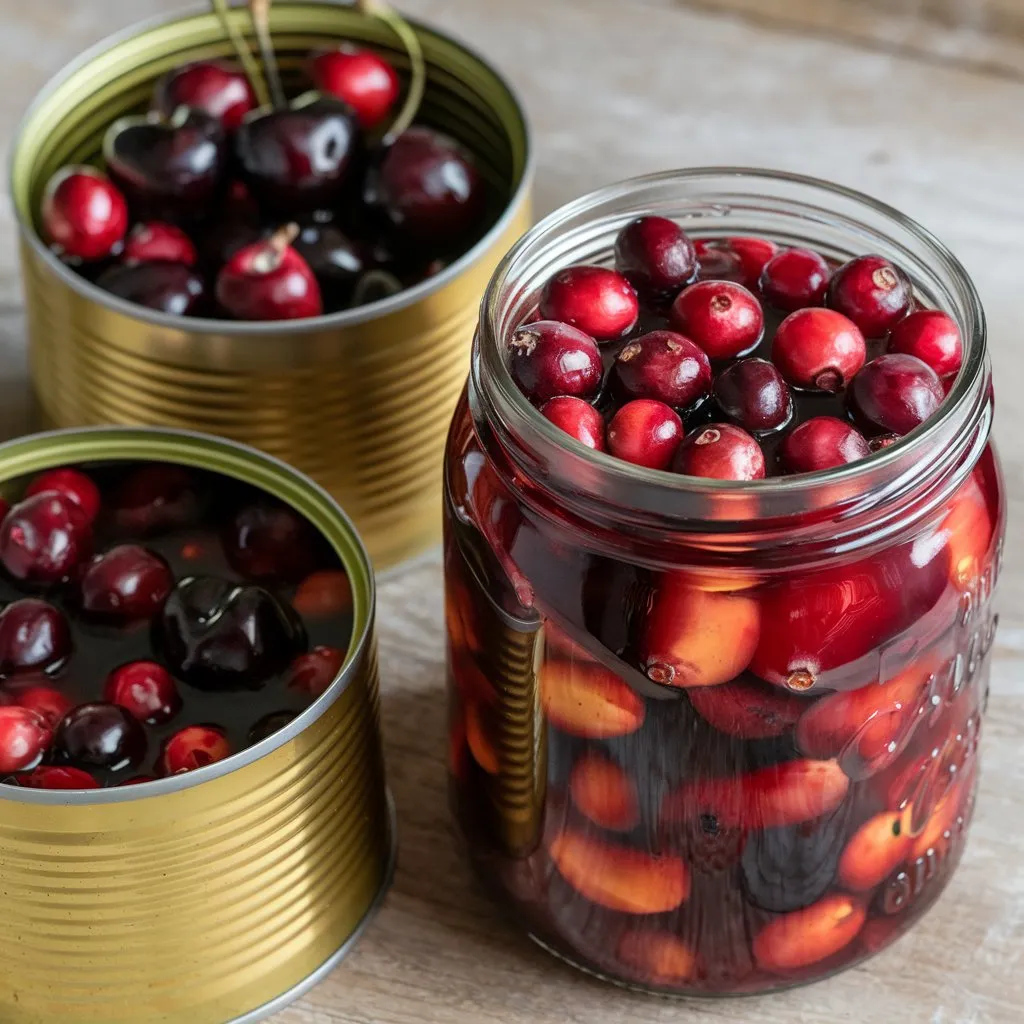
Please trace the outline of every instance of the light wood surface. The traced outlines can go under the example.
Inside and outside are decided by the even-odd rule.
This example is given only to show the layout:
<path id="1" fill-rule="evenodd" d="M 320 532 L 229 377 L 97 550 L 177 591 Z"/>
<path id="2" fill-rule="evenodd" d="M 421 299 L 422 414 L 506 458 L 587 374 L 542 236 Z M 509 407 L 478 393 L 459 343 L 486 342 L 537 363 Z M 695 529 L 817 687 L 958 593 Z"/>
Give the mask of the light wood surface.
<path id="1" fill-rule="evenodd" d="M 979 808 L 965 861 L 947 895 L 914 933 L 864 966 L 810 989 L 771 998 L 680 1004 L 619 992 L 565 969 L 507 928 L 470 876 L 454 838 L 446 807 L 440 562 L 434 553 L 381 584 L 380 599 L 384 716 L 389 772 L 400 819 L 400 864 L 393 892 L 355 952 L 325 983 L 274 1019 L 275 1024 L 626 1024 L 696 1021 L 774 1024 L 1011 1024 L 1024 1020 L 1024 486 L 1024 404 L 1021 400 L 1024 314 L 1024 86 L 1008 70 L 1024 51 L 1009 38 L 978 38 L 1003 64 L 945 54 L 950 37 L 924 25 L 913 44 L 894 47 L 879 30 L 852 32 L 843 18 L 855 9 L 878 12 L 884 4 L 791 2 L 788 7 L 848 9 L 816 24 L 763 16 L 773 4 L 727 0 L 741 16 L 715 14 L 703 0 L 558 0 L 407 0 L 403 6 L 486 51 L 518 86 L 533 114 L 539 158 L 537 196 L 541 212 L 610 180 L 678 165 L 749 164 L 807 172 L 863 189 L 908 212 L 950 243 L 976 278 L 990 317 L 998 412 L 996 428 L 1007 478 L 1010 523 Z M 7 141 L 21 111 L 40 84 L 86 44 L 138 18 L 175 7 L 171 0 L 40 0 L 0 0 L 0 137 Z M 25 414 L 23 334 L 11 212 L 5 203 L 0 217 L 0 431 L 20 430 Z"/>

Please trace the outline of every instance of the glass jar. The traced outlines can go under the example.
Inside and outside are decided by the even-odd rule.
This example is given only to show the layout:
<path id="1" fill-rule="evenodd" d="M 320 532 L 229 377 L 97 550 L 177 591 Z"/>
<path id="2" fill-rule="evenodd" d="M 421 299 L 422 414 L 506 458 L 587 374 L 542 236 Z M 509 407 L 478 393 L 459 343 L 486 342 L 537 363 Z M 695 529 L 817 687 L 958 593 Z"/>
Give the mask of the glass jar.
<path id="1" fill-rule="evenodd" d="M 934 237 L 897 212 L 854 192 L 796 176 L 726 169 L 677 172 L 617 184 L 560 209 L 524 237 L 498 268 L 485 296 L 467 389 L 452 423 L 447 452 L 445 566 L 451 702 L 450 764 L 454 811 L 481 877 L 535 940 L 579 967 L 615 981 L 662 991 L 714 995 L 777 989 L 835 973 L 896 940 L 936 900 L 960 858 L 974 802 L 978 743 L 995 622 L 991 599 L 1000 560 L 1004 514 L 999 466 L 989 440 L 992 400 L 983 311 L 966 271 Z M 539 290 L 553 271 L 574 263 L 611 264 L 613 238 L 630 219 L 648 212 L 673 218 L 698 239 L 750 234 L 814 248 L 831 260 L 879 252 L 908 271 L 921 304 L 947 310 L 962 326 L 964 365 L 940 410 L 927 424 L 866 460 L 824 472 L 738 484 L 643 469 L 585 448 L 545 420 L 516 389 L 504 361 L 509 333 L 535 314 Z"/>

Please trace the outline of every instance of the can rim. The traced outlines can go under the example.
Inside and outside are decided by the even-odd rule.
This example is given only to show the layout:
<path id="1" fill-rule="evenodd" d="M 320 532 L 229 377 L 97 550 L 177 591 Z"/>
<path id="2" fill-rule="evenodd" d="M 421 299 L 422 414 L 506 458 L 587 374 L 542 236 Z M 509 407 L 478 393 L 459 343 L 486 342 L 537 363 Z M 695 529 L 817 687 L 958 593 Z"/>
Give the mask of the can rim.
<path id="1" fill-rule="evenodd" d="M 179 429 L 100 426 L 49 431 L 20 437 L 0 444 L 0 462 L 23 447 L 27 458 L 40 444 L 45 452 L 64 457 L 46 465 L 75 464 L 75 457 L 61 441 L 82 442 L 82 449 L 97 449 L 78 459 L 143 459 L 147 457 L 197 468 L 211 468 L 197 456 L 217 449 L 234 468 L 245 463 L 258 466 L 281 481 L 300 487 L 337 520 L 339 531 L 350 543 L 350 550 L 340 550 L 332 537 L 325 534 L 353 581 L 353 600 L 358 602 L 360 591 L 354 584 L 355 568 L 366 582 L 361 594 L 365 603 L 361 626 L 357 602 L 352 637 L 341 670 L 324 693 L 280 730 L 218 762 L 185 773 L 130 786 L 96 789 L 46 790 L 0 785 L 0 801 L 51 806 L 74 806 L 121 803 L 179 793 L 238 771 L 273 753 L 317 722 L 348 688 L 367 660 L 375 626 L 376 584 L 368 553 L 350 517 L 331 495 L 307 475 L 275 457 L 240 443 L 200 432 Z M 184 444 L 196 460 L 176 459 L 170 447 Z M 31 472 L 41 466 L 22 467 L 22 472 Z M 266 483 L 261 480 L 254 485 L 267 490 Z M 229 471 L 216 466 L 215 471 L 230 475 Z M 289 499 L 279 494 L 278 498 L 291 504 Z"/>
<path id="2" fill-rule="evenodd" d="M 520 177 L 500 216 L 483 237 L 439 273 L 392 296 L 340 312 L 286 321 L 238 321 L 178 316 L 149 309 L 110 294 L 68 267 L 52 253 L 32 224 L 23 216 L 14 192 L 15 164 L 27 127 L 43 104 L 68 80 L 112 48 L 154 29 L 209 13 L 206 6 L 191 5 L 186 8 L 133 23 L 91 45 L 50 78 L 36 94 L 15 127 L 7 161 L 7 191 L 22 238 L 62 281 L 80 296 L 123 315 L 161 328 L 231 336 L 281 333 L 283 323 L 290 335 L 351 327 L 382 318 L 408 308 L 444 288 L 482 258 L 510 226 L 528 194 L 535 171 L 536 155 L 529 117 L 520 96 L 504 74 L 460 38 L 415 19 L 406 19 L 415 30 L 427 32 L 452 43 L 488 69 L 507 92 L 523 125 L 524 162 Z M 337 5 L 327 0 L 304 0 L 312 6 L 331 7 Z"/>

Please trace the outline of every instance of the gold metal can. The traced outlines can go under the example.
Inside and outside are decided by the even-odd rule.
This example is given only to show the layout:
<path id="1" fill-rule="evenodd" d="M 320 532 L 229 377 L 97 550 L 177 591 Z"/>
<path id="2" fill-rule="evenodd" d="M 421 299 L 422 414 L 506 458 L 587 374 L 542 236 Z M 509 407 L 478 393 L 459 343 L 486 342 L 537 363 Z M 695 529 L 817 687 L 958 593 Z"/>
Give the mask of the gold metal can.
<path id="1" fill-rule="evenodd" d="M 394 866 L 395 837 L 379 738 L 373 576 L 366 553 L 349 519 L 325 491 L 291 468 L 251 449 L 211 437 L 174 431 L 103 428 L 31 436 L 0 446 L 0 493 L 8 493 L 23 476 L 59 465 L 148 459 L 213 470 L 261 488 L 301 512 L 335 548 L 351 580 L 354 603 L 353 635 L 346 662 L 328 690 L 284 729 L 231 757 L 190 773 L 130 787 L 62 792 L 0 786 L 0 917 L 5 932 L 0 948 L 0 1021 L 39 1024 L 217 1024 L 257 1020 L 288 1003 L 326 974 L 351 946 L 386 891 Z"/>
<path id="2" fill-rule="evenodd" d="M 447 427 L 465 378 L 480 296 L 499 259 L 529 225 L 532 155 L 524 112 L 512 89 L 483 59 L 435 30 L 414 24 L 426 58 L 428 79 L 420 120 L 456 137 L 473 152 L 493 194 L 502 198 L 503 211 L 481 241 L 439 274 L 396 295 L 346 312 L 287 323 L 246 323 L 167 316 L 122 301 L 65 267 L 40 240 L 36 225 L 42 191 L 53 172 L 66 163 L 96 162 L 104 129 L 118 116 L 145 109 L 154 82 L 162 73 L 190 60 L 232 56 L 218 20 L 208 11 L 135 27 L 91 49 L 46 86 L 28 112 L 12 146 L 11 190 L 20 225 L 32 379 L 43 424 L 56 427 L 122 424 L 194 429 L 253 445 L 296 466 L 330 491 L 352 516 L 378 569 L 396 564 L 440 540 L 441 465 Z M 385 25 L 340 3 L 292 2 L 272 6 L 272 29 L 283 75 L 295 81 L 308 51 L 345 39 L 361 41 L 383 53 L 402 71 L 409 60 Z M 252 30 L 247 12 L 236 8 L 231 15 L 244 32 Z"/>

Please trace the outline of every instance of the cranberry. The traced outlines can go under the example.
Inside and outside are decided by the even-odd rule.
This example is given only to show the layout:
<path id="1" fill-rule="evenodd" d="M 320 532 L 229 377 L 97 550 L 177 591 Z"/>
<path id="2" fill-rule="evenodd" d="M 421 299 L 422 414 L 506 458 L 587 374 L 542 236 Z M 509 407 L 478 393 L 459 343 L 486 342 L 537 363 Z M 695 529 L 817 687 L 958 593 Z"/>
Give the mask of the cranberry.
<path id="1" fill-rule="evenodd" d="M 310 575 L 299 585 L 292 603 L 296 611 L 306 619 L 320 619 L 351 614 L 353 605 L 351 585 L 347 573 L 337 570 L 321 570 Z"/>
<path id="2" fill-rule="evenodd" d="M 231 746 L 224 731 L 214 726 L 194 725 L 179 730 L 167 740 L 161 758 L 161 769 L 165 775 L 174 775 L 199 769 L 228 757 L 232 753 Z"/>
<path id="3" fill-rule="evenodd" d="M 821 306 L 824 301 L 831 271 L 827 263 L 821 255 L 809 249 L 796 248 L 781 251 L 765 265 L 760 278 L 760 289 L 766 301 L 782 311 L 791 312 L 804 308 Z"/>
<path id="4" fill-rule="evenodd" d="M 631 463 L 653 469 L 667 469 L 683 436 L 683 426 L 680 417 L 667 404 L 651 399 L 636 399 L 622 406 L 610 421 L 607 433 L 608 450 L 613 455 Z"/>
<path id="5" fill-rule="evenodd" d="M 848 423 L 835 417 L 818 415 L 799 425 L 786 436 L 779 449 L 780 464 L 786 473 L 815 472 L 833 468 L 865 458 L 871 453 L 864 436 Z"/>
<path id="6" fill-rule="evenodd" d="M 605 434 L 605 424 L 602 415 L 592 406 L 582 399 L 569 396 L 563 396 L 549 399 L 540 409 L 543 416 L 585 446 L 598 451 L 606 451 Z"/>
<path id="7" fill-rule="evenodd" d="M 719 374 L 714 383 L 713 393 L 718 406 L 726 417 L 748 431 L 757 432 L 776 430 L 790 419 L 793 407 L 790 391 L 778 369 L 768 361 L 758 358 L 747 358 L 732 364 Z"/>
<path id="8" fill-rule="evenodd" d="M 161 557 L 138 545 L 128 544 L 118 546 L 95 558 L 85 570 L 81 583 L 82 608 L 86 613 L 124 623 L 151 618 L 161 608 L 173 585 L 173 578 L 169 567 Z"/>
<path id="9" fill-rule="evenodd" d="M 616 340 L 627 334 L 636 323 L 639 313 L 639 305 L 636 293 L 631 284 L 620 273 L 601 267 L 581 265 L 570 267 L 558 272 L 549 279 L 541 294 L 539 312 L 543 318 L 571 324 L 600 341 Z"/>
<path id="10" fill-rule="evenodd" d="M 289 689 L 303 694 L 315 700 L 324 693 L 338 675 L 345 658 L 345 652 L 331 646 L 316 646 L 312 651 L 298 656 L 290 667 L 287 684 Z"/>
<path id="11" fill-rule="evenodd" d="M 728 281 L 743 284 L 746 278 L 742 260 L 724 240 L 704 240 L 695 240 L 694 245 L 698 261 L 698 278 L 702 281 Z"/>
<path id="12" fill-rule="evenodd" d="M 522 326 L 517 329 L 509 343 L 511 375 L 523 393 L 534 402 L 540 403 L 561 395 L 589 398 L 596 394 L 600 386 L 603 369 L 600 353 L 594 340 L 579 329 L 563 323 L 543 320 Z"/>
<path id="13" fill-rule="evenodd" d="M 743 276 L 740 283 L 752 291 L 757 289 L 765 266 L 779 253 L 779 246 L 769 240 L 757 237 L 733 236 L 726 240 L 728 247 L 738 257 Z"/>
<path id="14" fill-rule="evenodd" d="M 222 536 L 224 548 L 229 562 L 235 570 L 251 580 L 297 582 L 315 568 L 318 544 L 316 532 L 307 521 L 288 507 L 274 500 L 263 498 L 239 508 L 225 525 Z"/>
<path id="15" fill-rule="evenodd" d="M 179 107 L 185 106 L 217 119 L 226 131 L 231 132 L 237 128 L 246 114 L 257 106 L 256 98 L 245 74 L 226 63 L 215 61 L 199 61 L 176 68 L 164 75 L 155 86 L 151 108 L 165 118 L 170 118 Z"/>
<path id="16" fill-rule="evenodd" d="M 755 296 L 741 285 L 727 281 L 702 281 L 688 287 L 676 299 L 672 307 L 671 318 L 673 326 L 693 340 L 713 359 L 731 358 L 751 349 L 760 341 L 764 330 L 764 318 L 762 309 Z"/>
<path id="17" fill-rule="evenodd" d="M 37 765 L 50 745 L 52 734 L 42 718 L 32 710 L 16 706 L 0 706 L 0 773 L 27 771 Z"/>
<path id="18" fill-rule="evenodd" d="M 354 110 L 363 129 L 372 129 L 382 122 L 392 109 L 400 93 L 400 81 L 393 67 L 385 60 L 374 52 L 348 44 L 344 44 L 337 49 L 317 54 L 311 62 L 311 76 L 318 90 L 343 100 Z"/>
<path id="19" fill-rule="evenodd" d="M 88 772 L 73 767 L 39 766 L 27 774 L 17 777 L 15 781 L 20 787 L 45 790 L 75 790 L 100 788 L 98 781 Z"/>
<path id="20" fill-rule="evenodd" d="M 864 336 L 854 323 L 841 314 L 828 309 L 808 308 L 790 314 L 779 326 L 772 343 L 771 358 L 790 384 L 799 388 L 834 393 L 843 389 L 865 363 L 866 351 Z"/>
<path id="21" fill-rule="evenodd" d="M 126 478 L 114 494 L 113 513 L 115 525 L 120 531 L 134 535 L 147 535 L 194 525 L 200 517 L 200 504 L 194 478 L 188 470 L 177 466 L 156 463 L 143 466 Z"/>
<path id="22" fill-rule="evenodd" d="M 29 709 L 40 716 L 48 729 L 53 730 L 74 706 L 71 699 L 53 686 L 48 676 L 41 672 L 29 672 L 7 680 L 0 694 L 8 698 L 17 706 Z"/>
<path id="23" fill-rule="evenodd" d="M 240 586 L 216 577 L 198 576 L 184 578 L 175 586 L 154 626 L 154 642 L 172 673 L 191 685 L 203 690 L 258 689 L 271 677 L 284 671 L 306 643 L 303 628 L 293 611 L 265 589 L 252 585 Z"/>
<path id="24" fill-rule="evenodd" d="M 11 509 L 0 527 L 0 561 L 11 577 L 19 581 L 36 585 L 56 584 L 69 578 L 92 551 L 92 532 L 87 516 L 80 506 L 61 493 L 51 491 L 29 497 Z"/>
<path id="25" fill-rule="evenodd" d="M 58 761 L 88 768 L 105 769 L 111 772 L 138 765 L 145 756 L 147 744 L 146 735 L 141 725 L 123 708 L 111 703 L 95 702 L 80 705 L 67 714 L 57 728 L 54 740 L 54 752 Z"/>
<path id="26" fill-rule="evenodd" d="M 196 264 L 198 257 L 195 247 L 186 233 L 176 226 L 158 221 L 136 223 L 126 238 L 122 260 L 127 265 L 152 262 L 168 262 L 192 267 Z"/>
<path id="27" fill-rule="evenodd" d="M 917 357 L 900 354 L 886 354 L 868 362 L 853 379 L 846 396 L 848 406 L 856 423 L 868 434 L 890 432 L 901 436 L 908 433 L 929 418 L 938 408 L 944 397 L 942 385 L 934 371 Z"/>
<path id="28" fill-rule="evenodd" d="M 725 480 L 746 481 L 764 478 L 766 472 L 763 452 L 755 439 L 743 429 L 728 423 L 717 423 L 699 429 L 686 436 L 679 448 L 673 467 L 675 472 L 691 476 L 714 478 Z"/>
<path id="29" fill-rule="evenodd" d="M 367 260 L 363 252 L 347 235 L 331 224 L 319 224 L 314 222 L 303 226 L 293 244 L 295 251 L 306 261 L 318 282 L 326 312 L 337 311 L 348 307 L 357 283 L 366 269 Z"/>
<path id="30" fill-rule="evenodd" d="M 619 392 L 628 398 L 651 398 L 672 406 L 683 408 L 693 405 L 709 393 L 711 386 L 711 365 L 706 353 L 687 337 L 671 331 L 657 330 L 644 335 L 630 342 L 619 352 L 614 365 L 614 381 Z"/>
<path id="31" fill-rule="evenodd" d="M 694 244 L 674 221 L 662 217 L 646 216 L 634 220 L 620 231 L 615 242 L 615 266 L 642 296 L 653 301 L 671 298 L 696 276 L 697 260 Z"/>
<path id="32" fill-rule="evenodd" d="M 43 236 L 59 255 L 85 261 L 99 260 L 111 255 L 122 242 L 128 226 L 128 209 L 123 195 L 107 178 L 93 168 L 86 166 L 70 166 L 58 170 L 49 181 L 44 192 L 41 215 Z"/>
<path id="33" fill-rule="evenodd" d="M 958 373 L 962 363 L 962 336 L 956 321 L 946 313 L 938 310 L 920 310 L 909 315 L 894 326 L 889 336 L 887 348 L 889 352 L 915 356 L 923 361 L 942 379 Z"/>
<path id="34" fill-rule="evenodd" d="M 838 269 L 833 276 L 828 291 L 828 303 L 830 307 L 842 313 L 855 323 L 866 337 L 874 338 L 884 337 L 911 309 L 913 298 L 910 281 L 900 269 L 882 256 L 866 255 L 852 260 Z"/>
<path id="35" fill-rule="evenodd" d="M 160 724 L 172 718 L 181 707 L 181 700 L 174 681 L 170 674 L 163 666 L 151 661 L 134 661 L 114 669 L 107 678 L 104 689 L 104 700 L 122 707 L 138 720 L 151 725 Z"/>
<path id="36" fill-rule="evenodd" d="M 94 521 L 100 510 L 101 500 L 99 489 L 89 476 L 79 471 L 71 468 L 59 468 L 44 472 L 34 479 L 26 490 L 26 498 L 48 491 L 59 492 L 76 504 L 84 511 L 90 523 Z"/>
<path id="37" fill-rule="evenodd" d="M 250 729 L 247 736 L 248 745 L 254 745 L 275 734 L 292 722 L 297 717 L 297 713 L 292 711 L 281 711 L 268 714 L 259 719 Z"/>
<path id="38" fill-rule="evenodd" d="M 26 670 L 51 668 L 65 661 L 70 654 L 72 645 L 70 630 L 66 618 L 56 607 L 38 599 L 24 598 L 7 605 L 0 614 L 0 673 L 10 673 Z"/>

